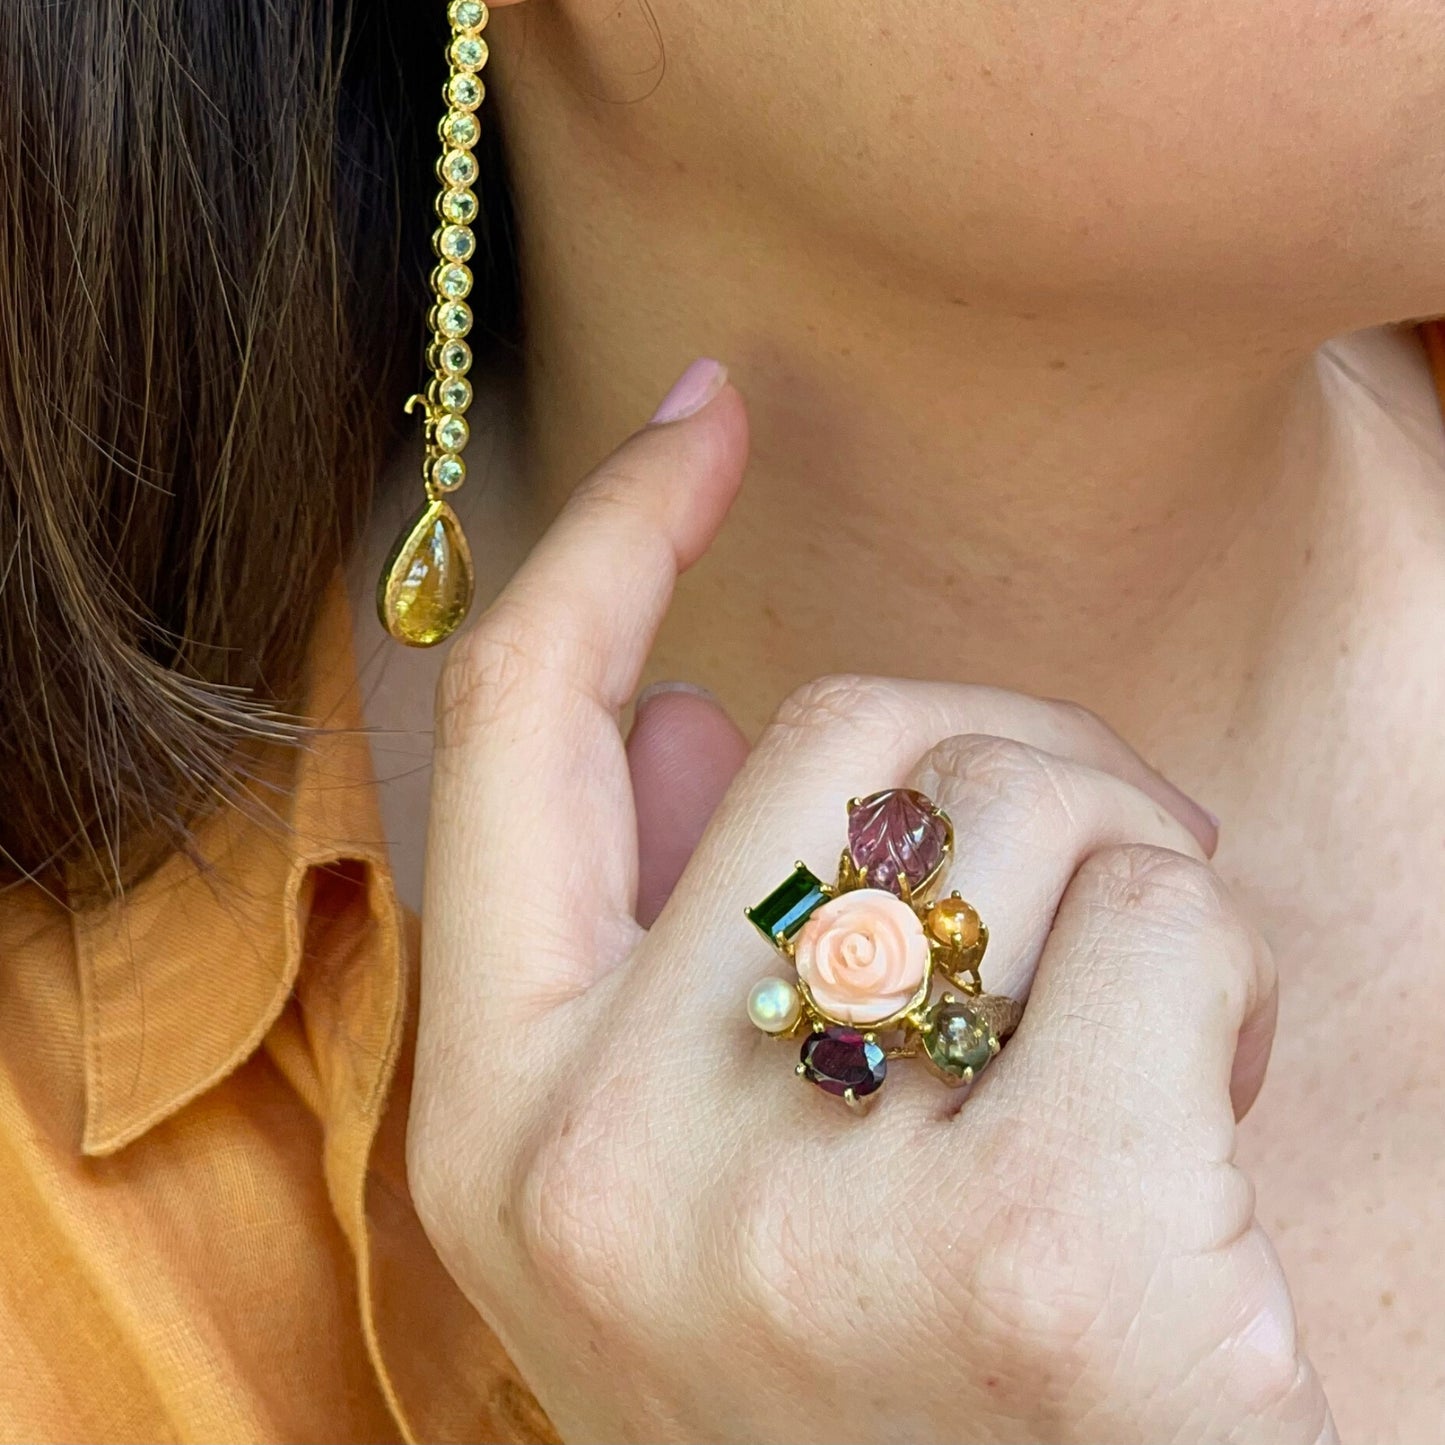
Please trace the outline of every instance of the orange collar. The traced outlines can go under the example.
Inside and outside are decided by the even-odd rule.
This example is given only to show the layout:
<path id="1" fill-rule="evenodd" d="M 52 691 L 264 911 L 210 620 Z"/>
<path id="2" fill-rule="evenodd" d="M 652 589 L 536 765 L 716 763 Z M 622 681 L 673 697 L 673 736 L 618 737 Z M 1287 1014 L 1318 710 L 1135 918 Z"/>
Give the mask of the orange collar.
<path id="1" fill-rule="evenodd" d="M 229 1074 L 256 1050 L 289 999 L 302 967 L 306 927 L 319 870 L 357 863 L 364 869 L 371 947 L 376 951 L 368 987 L 347 1006 L 367 1015 L 345 1019 L 349 1035 L 393 1037 L 404 1001 L 400 910 L 395 900 L 357 690 L 348 602 L 338 581 L 324 610 L 312 642 L 309 696 L 303 714 L 318 730 L 292 761 L 275 826 L 232 810 L 203 825 L 198 843 L 204 865 L 175 856 L 113 906 L 75 917 L 73 928 L 82 999 L 86 1100 L 82 1149 L 90 1156 L 118 1151 Z"/>

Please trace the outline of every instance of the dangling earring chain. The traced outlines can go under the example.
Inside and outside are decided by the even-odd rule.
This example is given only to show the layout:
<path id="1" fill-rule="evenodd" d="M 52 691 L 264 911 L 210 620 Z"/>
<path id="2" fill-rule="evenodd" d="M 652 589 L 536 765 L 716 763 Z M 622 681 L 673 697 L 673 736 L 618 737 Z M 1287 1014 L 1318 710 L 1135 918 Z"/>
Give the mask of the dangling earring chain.
<path id="1" fill-rule="evenodd" d="M 426 358 L 432 375 L 426 391 L 407 401 L 406 412 L 424 411 L 426 444 L 423 472 L 427 501 L 403 531 L 390 554 L 378 585 L 378 610 L 382 624 L 395 639 L 412 646 L 433 646 L 455 632 L 470 608 L 474 587 L 471 555 L 459 521 L 444 497 L 461 486 L 467 473 L 462 454 L 470 435 L 466 415 L 474 394 L 468 379 L 473 354 L 466 340 L 474 321 L 468 301 L 474 279 L 468 263 L 477 249 L 473 225 L 478 215 L 476 145 L 481 135 L 477 111 L 486 93 L 479 74 L 488 59 L 488 46 L 481 33 L 490 17 L 484 0 L 451 0 L 448 11 L 451 33 L 448 50 L 450 72 L 444 93 L 447 109 L 438 130 L 444 148 L 436 170 L 443 188 L 436 204 L 441 223 L 432 240 L 439 261 L 430 278 L 435 300 L 427 319 L 432 335 Z"/>

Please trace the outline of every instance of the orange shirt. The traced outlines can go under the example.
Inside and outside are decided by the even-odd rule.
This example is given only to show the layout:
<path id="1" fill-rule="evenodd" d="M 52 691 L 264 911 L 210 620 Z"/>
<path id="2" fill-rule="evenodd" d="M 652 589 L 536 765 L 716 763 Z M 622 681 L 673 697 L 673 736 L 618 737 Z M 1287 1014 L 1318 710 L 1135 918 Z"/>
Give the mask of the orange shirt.
<path id="1" fill-rule="evenodd" d="M 417 930 L 393 897 L 357 696 L 346 608 L 338 595 L 317 632 L 309 715 L 322 730 L 294 765 L 282 829 L 227 815 L 203 829 L 204 872 L 177 858 L 108 912 L 76 919 L 35 887 L 8 894 L 0 911 L 0 1387 L 0 1440 L 215 1441 L 552 1440 L 550 1428 L 494 1339 L 454 1288 L 429 1249 L 408 1203 L 402 1148 L 411 1062 L 407 1025 Z M 1445 400 L 1445 323 L 1422 328 Z"/>
<path id="2" fill-rule="evenodd" d="M 409 1205 L 402 1158 L 411 1054 L 406 1022 L 417 931 L 393 895 L 355 687 L 347 610 L 338 594 L 317 633 L 309 716 L 324 729 L 295 761 L 281 828 L 230 815 L 201 830 L 207 870 L 177 859 L 131 892 L 122 907 L 76 919 L 36 887 L 9 893 L 0 909 L 0 1390 L 0 1440 L 172 1441 L 552 1440 L 551 1429 L 493 1338 L 435 1260 Z"/>

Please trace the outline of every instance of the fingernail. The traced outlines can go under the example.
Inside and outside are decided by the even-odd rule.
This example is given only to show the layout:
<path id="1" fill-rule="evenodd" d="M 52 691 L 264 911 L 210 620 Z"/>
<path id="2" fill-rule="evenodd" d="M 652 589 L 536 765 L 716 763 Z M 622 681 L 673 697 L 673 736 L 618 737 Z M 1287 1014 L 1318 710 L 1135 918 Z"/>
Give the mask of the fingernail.
<path id="1" fill-rule="evenodd" d="M 691 417 L 704 408 L 722 389 L 728 378 L 727 368 L 713 359 L 703 358 L 692 363 L 671 388 L 650 420 L 651 425 L 667 424 Z"/>
<path id="2" fill-rule="evenodd" d="M 1206 853 L 1209 859 L 1213 860 L 1217 853 L 1220 840 L 1221 821 L 1218 816 L 1208 809 L 1196 803 L 1195 805 L 1201 814 L 1209 823 L 1212 835 L 1205 842 Z"/>
<path id="3" fill-rule="evenodd" d="M 1212 859 L 1217 851 L 1219 843 L 1220 821 L 1218 817 L 1187 794 L 1176 788 L 1176 793 L 1188 806 L 1200 821 L 1192 829 L 1196 834 L 1208 858 Z"/>
<path id="4" fill-rule="evenodd" d="M 679 693 L 695 696 L 716 704 L 719 701 L 715 694 L 703 686 L 689 682 L 665 680 L 653 683 L 644 689 L 638 696 L 634 705 L 634 711 L 639 712 L 649 703 L 658 697 L 666 694 Z"/>

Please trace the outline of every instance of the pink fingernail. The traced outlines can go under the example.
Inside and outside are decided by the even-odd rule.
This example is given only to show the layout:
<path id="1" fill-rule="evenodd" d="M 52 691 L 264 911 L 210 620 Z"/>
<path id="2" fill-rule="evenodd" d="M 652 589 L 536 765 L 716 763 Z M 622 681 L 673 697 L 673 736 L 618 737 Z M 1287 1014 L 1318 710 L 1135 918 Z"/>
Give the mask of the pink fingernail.
<path id="1" fill-rule="evenodd" d="M 718 703 L 717 695 L 701 685 L 681 680 L 664 680 L 652 684 L 642 690 L 634 704 L 635 711 L 640 711 L 653 700 L 660 696 L 679 693 L 697 697 L 712 703 Z"/>
<path id="2" fill-rule="evenodd" d="M 671 423 L 691 417 L 701 410 L 721 391 L 728 378 L 727 370 L 722 364 L 712 359 L 702 358 L 691 364 L 676 382 L 658 407 L 649 424 L 655 425 Z"/>

